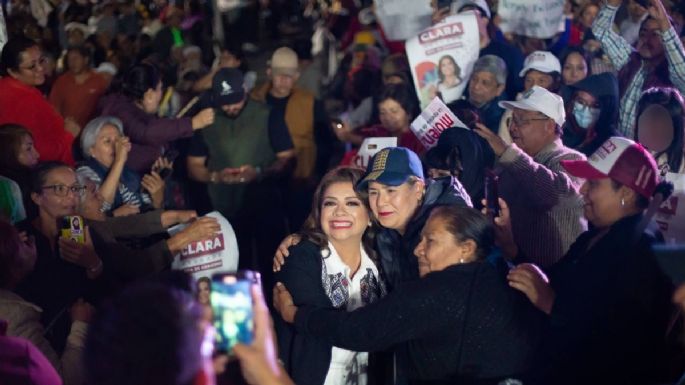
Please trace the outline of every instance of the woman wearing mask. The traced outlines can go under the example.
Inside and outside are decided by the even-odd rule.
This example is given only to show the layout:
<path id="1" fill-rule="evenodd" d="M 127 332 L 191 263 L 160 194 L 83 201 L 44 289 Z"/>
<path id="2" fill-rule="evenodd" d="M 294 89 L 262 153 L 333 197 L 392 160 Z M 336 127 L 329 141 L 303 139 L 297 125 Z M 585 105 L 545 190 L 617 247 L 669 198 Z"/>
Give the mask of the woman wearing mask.
<path id="1" fill-rule="evenodd" d="M 670 299 L 672 284 L 662 272 L 653 255 L 652 246 L 660 239 L 655 229 L 648 228 L 644 212 L 657 207 L 669 194 L 659 182 L 659 171 L 653 158 L 642 146 L 626 138 L 610 137 L 588 160 L 562 161 L 562 165 L 569 174 L 586 180 L 580 191 L 584 199 L 584 215 L 593 227 L 579 236 L 566 255 L 545 274 L 533 264 L 520 264 L 508 274 L 510 285 L 526 294 L 532 303 L 546 315 L 547 328 L 545 357 L 548 361 L 542 366 L 550 369 L 550 377 L 543 383 L 566 384 L 597 383 L 607 384 L 646 383 L 671 383 L 664 376 L 669 372 L 662 367 L 669 360 L 664 356 L 665 336 L 671 316 Z M 661 199 L 652 199 L 657 194 L 661 194 Z"/>
<path id="2" fill-rule="evenodd" d="M 618 83 L 616 77 L 609 72 L 596 75 L 592 75 L 570 86 L 571 98 L 566 108 L 566 122 L 563 128 L 562 141 L 565 146 L 579 151 L 589 156 L 603 143 L 611 136 L 615 134 L 615 129 L 618 117 L 619 105 Z"/>
<path id="3" fill-rule="evenodd" d="M 158 159 L 174 140 L 191 136 L 194 130 L 201 129 L 213 123 L 214 119 L 214 113 L 212 109 L 208 108 L 201 111 L 192 118 L 158 118 L 156 114 L 158 110 L 162 95 L 162 84 L 159 71 L 153 66 L 148 64 L 141 64 L 133 67 L 126 73 L 115 88 L 116 92 L 102 98 L 100 105 L 100 116 L 112 116 L 120 119 L 123 124 L 124 134 L 131 139 L 131 150 L 126 163 L 132 170 L 142 174 L 149 172 L 154 163 Z"/>
<path id="4" fill-rule="evenodd" d="M 685 104 L 679 92 L 673 88 L 651 88 L 644 92 L 638 104 L 636 127 L 636 140 L 647 148 L 655 158 L 662 174 L 666 172 L 685 173 L 685 159 L 684 126 L 683 121 L 685 114 Z"/>
<path id="5" fill-rule="evenodd" d="M 81 128 L 72 120 L 65 120 L 52 106 L 37 88 L 45 82 L 44 67 L 46 63 L 46 59 L 40 47 L 36 42 L 24 37 L 17 37 L 9 40 L 4 46 L 0 58 L 0 107 L 0 124 L 12 123 L 20 125 L 28 129 L 35 139 L 35 146 L 40 154 L 42 160 L 59 160 L 73 165 L 71 144 Z"/>
<path id="6" fill-rule="evenodd" d="M 324 176 L 315 193 L 311 212 L 300 233 L 302 241 L 291 249 L 289 261 L 278 274 L 276 278 L 290 289 L 295 303 L 306 306 L 316 306 L 351 311 L 376 301 L 386 293 L 375 262 L 375 253 L 372 248 L 371 223 L 367 204 L 354 188 L 363 175 L 361 170 L 343 167 L 332 170 Z M 276 325 L 281 356 L 288 372 L 297 384 L 326 384 L 367 383 L 370 373 L 368 353 L 347 350 L 334 347 L 326 341 L 299 333 L 280 321 Z"/>
<path id="7" fill-rule="evenodd" d="M 509 377 L 520 377 L 530 370 L 538 343 L 537 326 L 539 315 L 525 300 L 507 286 L 503 271 L 485 259 L 494 245 L 494 233 L 489 219 L 475 209 L 455 206 L 441 206 L 433 209 L 420 235 L 420 241 L 414 251 L 420 279 L 403 284 L 377 302 L 350 312 L 345 312 L 320 305 L 298 304 L 289 294 L 285 286 L 280 284 L 274 289 L 275 307 L 285 321 L 293 324 L 297 331 L 320 339 L 335 346 L 360 351 L 377 351 L 393 349 L 396 359 L 396 379 L 413 384 L 497 383 Z"/>
<path id="8" fill-rule="evenodd" d="M 138 173 L 131 170 L 125 165 L 131 146 L 128 138 L 124 137 L 122 123 L 118 118 L 104 116 L 97 118 L 88 123 L 81 134 L 81 147 L 85 161 L 76 169 L 79 175 L 94 182 L 104 200 L 102 211 L 117 216 L 129 215 L 151 208 L 161 208 L 164 201 L 164 181 L 158 173 L 164 168 L 171 168 L 171 164 L 162 157 L 157 160 L 153 166 L 153 171 L 141 178 Z"/>

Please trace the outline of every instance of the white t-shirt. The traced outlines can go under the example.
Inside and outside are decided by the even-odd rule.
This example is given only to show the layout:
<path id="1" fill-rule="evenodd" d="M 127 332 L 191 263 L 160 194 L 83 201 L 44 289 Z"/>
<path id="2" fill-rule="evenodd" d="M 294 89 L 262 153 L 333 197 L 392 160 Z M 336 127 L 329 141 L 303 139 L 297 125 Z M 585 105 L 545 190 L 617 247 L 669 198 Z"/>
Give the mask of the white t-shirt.
<path id="1" fill-rule="evenodd" d="M 348 312 L 376 301 L 385 294 L 385 289 L 379 277 L 378 269 L 361 246 L 361 264 L 355 275 L 350 278 L 350 269 L 342 260 L 331 243 L 329 242 L 328 247 L 330 254 L 326 250 L 322 250 L 323 263 L 322 268 L 322 284 L 327 295 L 336 308 L 345 308 Z M 356 352 L 333 347 L 329 369 L 324 384 L 329 385 L 343 385 L 350 384 L 367 385 L 368 357 L 368 352 Z"/>

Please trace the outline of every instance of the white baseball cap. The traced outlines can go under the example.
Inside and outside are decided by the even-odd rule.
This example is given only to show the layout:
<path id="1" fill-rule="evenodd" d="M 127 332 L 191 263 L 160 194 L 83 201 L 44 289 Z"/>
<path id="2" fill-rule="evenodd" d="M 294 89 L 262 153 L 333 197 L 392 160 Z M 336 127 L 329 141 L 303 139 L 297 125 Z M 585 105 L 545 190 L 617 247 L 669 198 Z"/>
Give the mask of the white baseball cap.
<path id="1" fill-rule="evenodd" d="M 552 119 L 561 127 L 565 121 L 565 112 L 563 99 L 558 95 L 551 92 L 537 85 L 523 93 L 521 99 L 517 101 L 501 101 L 497 104 L 503 108 L 511 110 L 517 108 L 530 111 L 538 111 Z"/>
<path id="2" fill-rule="evenodd" d="M 594 179 L 611 178 L 632 189 L 647 198 L 651 198 L 658 184 L 659 172 L 656 162 L 650 153 L 638 143 L 623 137 L 610 137 L 592 154 L 588 160 L 561 160 L 561 164 L 568 173 L 579 178 Z"/>
<path id="3" fill-rule="evenodd" d="M 520 77 L 524 77 L 529 70 L 536 70 L 548 74 L 554 72 L 561 73 L 561 65 L 557 57 L 549 51 L 535 51 L 526 57 L 523 68 L 519 74 Z"/>

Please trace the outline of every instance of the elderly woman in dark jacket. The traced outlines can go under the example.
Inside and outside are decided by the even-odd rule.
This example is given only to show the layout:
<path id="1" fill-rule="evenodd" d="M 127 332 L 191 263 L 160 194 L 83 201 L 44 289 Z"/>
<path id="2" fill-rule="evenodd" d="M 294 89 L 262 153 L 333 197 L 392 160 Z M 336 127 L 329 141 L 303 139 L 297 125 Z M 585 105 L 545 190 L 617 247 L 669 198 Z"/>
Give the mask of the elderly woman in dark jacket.
<path id="1" fill-rule="evenodd" d="M 133 170 L 143 174 L 147 173 L 157 158 L 163 155 L 163 151 L 173 140 L 192 136 L 194 130 L 201 129 L 213 123 L 214 113 L 212 109 L 204 109 L 192 118 L 185 118 L 171 119 L 157 117 L 157 113 L 162 96 L 162 84 L 159 71 L 153 66 L 148 64 L 142 64 L 132 67 L 114 87 L 115 92 L 104 97 L 100 102 L 99 115 L 118 117 L 123 123 L 124 134 L 130 138 L 132 146 L 127 165 Z"/>
<path id="2" fill-rule="evenodd" d="M 494 383 L 509 377 L 523 375 L 531 368 L 538 343 L 536 328 L 538 317 L 533 308 L 525 303 L 525 298 L 507 286 L 503 271 L 494 263 L 486 260 L 494 241 L 494 232 L 486 216 L 471 208 L 455 206 L 443 206 L 433 209 L 421 233 L 421 240 L 415 250 L 418 262 L 419 280 L 402 284 L 377 302 L 351 312 L 308 306 L 296 306 L 285 287 L 279 284 L 274 291 L 275 306 L 286 322 L 292 322 L 298 331 L 324 340 L 336 346 L 362 351 L 377 351 L 391 348 L 396 353 L 398 376 L 412 383 L 448 384 L 487 381 Z"/>

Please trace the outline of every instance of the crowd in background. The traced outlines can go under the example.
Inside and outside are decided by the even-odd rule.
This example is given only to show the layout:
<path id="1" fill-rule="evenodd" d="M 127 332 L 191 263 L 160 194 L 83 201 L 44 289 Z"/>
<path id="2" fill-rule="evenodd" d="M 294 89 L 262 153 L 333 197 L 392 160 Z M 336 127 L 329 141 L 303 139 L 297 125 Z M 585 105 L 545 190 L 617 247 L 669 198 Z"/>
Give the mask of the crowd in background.
<path id="1" fill-rule="evenodd" d="M 468 128 L 448 127 L 430 149 L 411 130 L 411 122 L 422 112 L 403 41 L 390 40 L 370 0 L 101 0 L 3 0 L 0 18 L 0 384 L 176 384 L 247 382 L 253 384 L 657 384 L 676 383 L 685 371 L 684 288 L 678 288 L 656 262 L 654 247 L 667 242 L 651 218 L 674 187 L 665 181 L 666 174 L 685 174 L 685 4 L 675 0 L 565 0 L 565 29 L 545 40 L 500 31 L 497 0 L 429 1 L 433 25 L 458 12 L 476 17 L 480 52 L 470 73 L 464 73 L 449 54 L 440 59 L 431 97 L 446 97 L 451 88 L 466 83 L 464 95 L 446 105 Z M 236 348 L 244 379 L 236 379 L 237 363 L 207 348 L 212 314 L 205 287 L 170 267 L 184 250 L 223 231 L 209 212 L 218 211 L 234 229 L 239 251 L 238 268 L 261 272 L 262 286 L 254 288 L 255 344 Z M 397 147 L 383 149 L 360 168 L 360 147 L 366 138 L 397 138 Z M 60 236 L 60 219 L 79 215 L 85 220 L 82 243 Z M 187 225 L 180 232 L 167 232 L 177 224 Z"/>

